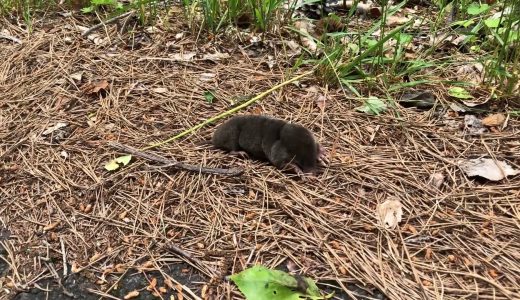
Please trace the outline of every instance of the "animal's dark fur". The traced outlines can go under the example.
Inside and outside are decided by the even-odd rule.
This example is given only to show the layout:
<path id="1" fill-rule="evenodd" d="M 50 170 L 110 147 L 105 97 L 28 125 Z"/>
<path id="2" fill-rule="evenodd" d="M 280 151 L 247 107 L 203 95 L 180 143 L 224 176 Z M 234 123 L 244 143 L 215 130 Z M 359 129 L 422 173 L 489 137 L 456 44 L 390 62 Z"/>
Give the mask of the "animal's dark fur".
<path id="1" fill-rule="evenodd" d="M 241 115 L 232 118 L 217 128 L 212 138 L 213 145 L 218 148 L 233 152 L 244 152 L 252 157 L 269 161 L 278 168 L 282 169 L 290 165 L 295 166 L 305 173 L 314 172 L 317 166 L 318 161 L 322 152 L 320 146 L 315 141 L 312 133 L 301 125 L 292 124 L 285 121 L 264 116 L 252 115 Z"/>

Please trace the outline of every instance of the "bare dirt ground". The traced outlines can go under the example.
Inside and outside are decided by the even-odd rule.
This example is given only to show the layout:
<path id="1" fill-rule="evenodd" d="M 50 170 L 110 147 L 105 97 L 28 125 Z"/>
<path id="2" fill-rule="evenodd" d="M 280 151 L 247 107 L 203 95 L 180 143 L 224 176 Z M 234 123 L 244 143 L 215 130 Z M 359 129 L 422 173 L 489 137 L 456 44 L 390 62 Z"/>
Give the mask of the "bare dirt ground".
<path id="1" fill-rule="evenodd" d="M 138 148 L 165 139 L 230 108 L 230 100 L 247 95 L 255 95 L 287 79 L 288 58 L 279 44 L 249 47 L 237 40 L 212 39 L 192 33 L 175 20 L 160 32 L 117 35 L 113 26 L 99 31 L 103 44 L 82 38 L 74 26 L 82 23 L 78 19 L 52 14 L 35 24 L 32 36 L 24 35 L 16 21 L 2 19 L 1 26 L 24 39 L 21 45 L 0 39 L 0 220 L 1 224 L 0 297 L 20 299 L 97 299 L 103 297 L 121 299 L 135 288 L 140 291 L 139 299 L 163 298 L 188 299 L 239 299 L 242 295 L 224 277 L 258 262 L 270 267 L 294 269 L 317 280 L 320 287 L 336 289 L 338 299 L 520 299 L 520 183 L 517 176 L 495 183 L 466 178 L 456 163 L 457 159 L 492 156 L 520 166 L 519 120 L 511 117 L 505 130 L 470 136 L 466 134 L 462 115 L 397 107 L 378 118 L 354 111 L 360 102 L 339 90 L 326 88 L 310 77 L 276 91 L 243 112 L 268 114 L 309 126 L 331 155 L 331 165 L 321 171 L 316 181 L 300 181 L 261 162 L 236 158 L 199 143 L 210 138 L 214 126 L 208 126 L 187 137 L 154 149 L 160 154 L 179 161 L 213 167 L 242 167 L 246 172 L 237 178 L 155 168 L 141 159 L 112 174 L 103 169 L 104 164 L 121 153 L 107 144 L 115 141 Z M 396 230 L 386 230 L 377 224 L 375 206 L 388 198 L 398 198 L 404 206 L 404 218 Z M 161 60 L 183 52 L 196 52 L 195 60 L 184 62 Z M 308 87 L 315 85 L 327 99 L 323 111 Z M 439 190 L 428 181 L 435 172 L 446 176 Z M 106 92 L 94 93 L 89 83 L 107 80 Z M 230 57 L 214 61 L 200 59 L 204 54 L 229 53 Z M 213 90 L 216 97 L 212 103 L 205 102 L 204 91 Z M 67 125 L 48 134 L 43 132 L 60 122 Z M 363 94 L 379 94 L 377 87 L 365 88 Z M 439 101 L 444 104 L 444 90 L 438 86 Z M 274 68 L 268 67 L 269 55 L 275 58 Z M 490 108 L 499 111 L 506 105 L 501 103 Z"/>

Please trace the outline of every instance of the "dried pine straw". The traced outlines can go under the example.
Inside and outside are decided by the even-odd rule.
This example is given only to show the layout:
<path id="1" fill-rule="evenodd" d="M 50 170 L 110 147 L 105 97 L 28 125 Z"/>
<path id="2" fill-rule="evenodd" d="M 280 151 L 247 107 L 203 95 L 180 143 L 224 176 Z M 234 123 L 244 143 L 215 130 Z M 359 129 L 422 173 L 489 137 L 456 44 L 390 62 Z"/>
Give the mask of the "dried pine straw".
<path id="1" fill-rule="evenodd" d="M 149 261 L 148 270 L 159 269 L 173 262 L 186 261 L 203 274 L 210 294 L 216 299 L 241 298 L 235 287 L 221 278 L 258 262 L 276 268 L 292 260 L 302 272 L 321 282 L 334 280 L 341 289 L 353 282 L 380 290 L 391 299 L 519 299 L 520 294 L 520 183 L 516 177 L 497 184 L 476 182 L 465 177 L 454 163 L 459 158 L 493 155 L 519 165 L 518 120 L 512 117 L 505 132 L 485 134 L 480 138 L 465 137 L 461 130 L 428 113 L 399 109 L 400 120 L 391 114 L 373 118 L 353 111 L 360 102 L 331 90 L 323 114 L 305 88 L 290 85 L 270 95 L 247 111 L 266 113 L 303 124 L 312 129 L 334 157 L 317 181 L 300 182 L 264 163 L 239 159 L 199 144 L 213 132 L 211 125 L 186 138 L 155 149 L 162 154 L 188 163 L 216 167 L 245 167 L 245 174 L 237 178 L 182 172 L 162 172 L 150 168 L 141 160 L 114 174 L 103 171 L 104 163 L 119 154 L 107 145 L 111 140 L 139 148 L 167 138 L 229 108 L 232 97 L 257 94 L 286 79 L 283 68 L 270 70 L 265 63 L 268 53 L 247 57 L 247 52 L 232 48 L 232 59 L 215 62 L 201 61 L 181 63 L 145 60 L 141 57 L 165 57 L 178 51 L 196 49 L 201 54 L 225 50 L 232 43 L 216 41 L 215 48 L 195 43 L 189 34 L 168 49 L 165 44 L 174 40 L 175 32 L 155 34 L 137 50 L 124 48 L 119 37 L 107 26 L 114 47 L 97 46 L 66 26 L 74 25 L 74 19 L 61 18 L 54 24 L 42 24 L 19 46 L 1 40 L 0 53 L 0 157 L 0 221 L 12 234 L 11 239 L 2 242 L 10 269 L 3 280 L 5 288 L 18 289 L 30 287 L 39 280 L 63 272 L 63 261 L 99 276 L 108 266 L 141 267 Z M 405 207 L 405 218 L 396 231 L 386 231 L 377 224 L 374 208 L 388 197 L 398 197 Z M 81 87 L 87 82 L 103 78 L 111 84 L 106 98 L 81 94 Z M 43 131 L 59 122 L 67 122 L 69 131 L 61 137 L 42 136 Z M 113 273 L 105 278 L 109 281 L 91 292 L 104 296 L 122 274 Z M 427 182 L 432 174 L 441 172 L 447 177 L 440 191 Z M 215 104 L 205 103 L 204 90 L 215 90 Z M 167 249 L 168 242 L 186 253 L 178 256 Z M 192 296 L 185 291 L 186 300 L 200 297 L 200 283 Z M 3 22 L 14 35 L 24 36 L 18 28 Z M 69 76 L 83 71 L 81 84 Z M 210 81 L 200 81 L 204 73 L 216 74 Z M 287 59 L 282 51 L 276 54 L 280 64 Z"/>

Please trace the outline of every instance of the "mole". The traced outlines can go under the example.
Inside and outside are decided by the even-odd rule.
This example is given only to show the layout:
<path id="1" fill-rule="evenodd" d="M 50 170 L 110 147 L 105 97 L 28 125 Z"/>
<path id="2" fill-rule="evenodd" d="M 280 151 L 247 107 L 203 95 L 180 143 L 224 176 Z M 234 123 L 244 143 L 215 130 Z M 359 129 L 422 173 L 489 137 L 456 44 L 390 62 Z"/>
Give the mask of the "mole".
<path id="1" fill-rule="evenodd" d="M 232 154 L 240 156 L 244 158 L 250 157 L 262 160 L 266 160 L 279 169 L 289 169 L 301 176 L 305 173 L 315 174 L 318 165 L 324 166 L 328 161 L 324 150 L 315 140 L 312 133 L 304 127 L 298 124 L 294 124 L 283 120 L 261 115 L 239 115 L 233 117 L 218 127 L 214 133 L 212 139 L 212 143 L 215 147 L 228 151 Z"/>

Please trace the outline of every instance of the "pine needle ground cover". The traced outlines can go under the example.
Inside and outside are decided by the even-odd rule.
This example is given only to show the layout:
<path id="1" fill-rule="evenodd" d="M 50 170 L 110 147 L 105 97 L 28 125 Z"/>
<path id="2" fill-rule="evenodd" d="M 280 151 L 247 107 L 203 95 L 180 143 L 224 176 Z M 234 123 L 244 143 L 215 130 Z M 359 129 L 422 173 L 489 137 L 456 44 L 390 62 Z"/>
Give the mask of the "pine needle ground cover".
<path id="1" fill-rule="evenodd" d="M 518 169 L 520 158 L 518 100 L 487 101 L 485 109 L 475 112 L 470 104 L 461 112 L 460 92 L 446 81 L 457 81 L 465 64 L 428 68 L 430 79 L 423 87 L 431 91 L 426 98 L 435 97 L 438 108 L 424 109 L 396 104 L 409 89 L 391 90 L 380 77 L 351 89 L 325 84 L 311 75 L 277 89 L 239 113 L 266 114 L 299 123 L 312 130 L 328 151 L 332 163 L 313 180 L 299 180 L 262 162 L 234 157 L 205 145 L 215 127 L 212 123 L 189 135 L 150 150 L 171 160 L 214 168 L 236 167 L 245 170 L 240 176 L 230 177 L 165 168 L 136 157 L 116 171 L 106 171 L 106 162 L 125 154 L 111 146 L 114 141 L 140 149 L 171 137 L 311 69 L 312 65 L 288 72 L 300 55 L 293 53 L 291 36 L 267 35 L 259 39 L 245 39 L 239 34 L 216 35 L 190 29 L 179 9 L 155 27 L 127 24 L 123 34 L 115 24 L 105 26 L 85 38 L 80 33 L 97 22 L 95 18 L 55 13 L 32 19 L 32 33 L 23 24 L 7 17 L 1 20 L 0 56 L 0 297 L 18 299 L 75 296 L 85 299 L 114 298 L 243 299 L 243 295 L 226 277 L 258 264 L 312 277 L 321 289 L 335 292 L 336 299 L 477 299 L 520 299 L 520 181 L 514 175 L 496 181 L 469 176 L 459 161 L 487 157 Z M 394 229 L 387 229 L 378 222 L 378 205 L 394 198 L 402 204 L 402 219 Z M 483 89 L 468 104 L 487 97 Z"/>

